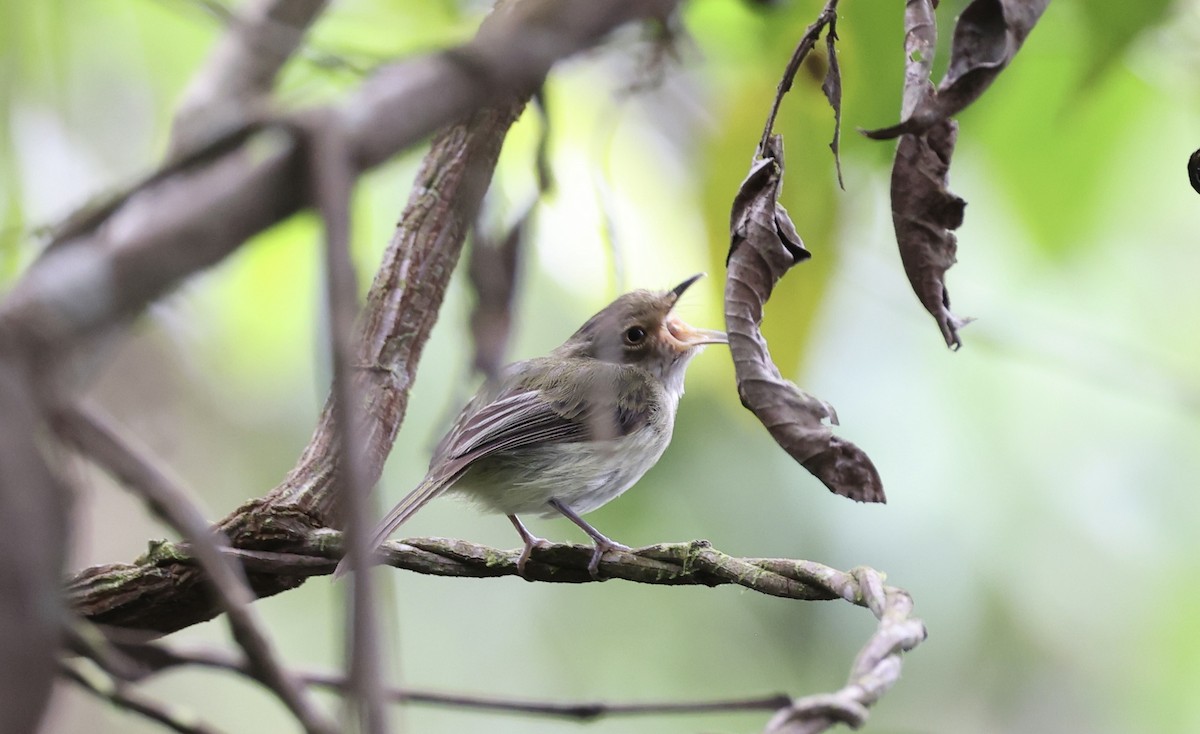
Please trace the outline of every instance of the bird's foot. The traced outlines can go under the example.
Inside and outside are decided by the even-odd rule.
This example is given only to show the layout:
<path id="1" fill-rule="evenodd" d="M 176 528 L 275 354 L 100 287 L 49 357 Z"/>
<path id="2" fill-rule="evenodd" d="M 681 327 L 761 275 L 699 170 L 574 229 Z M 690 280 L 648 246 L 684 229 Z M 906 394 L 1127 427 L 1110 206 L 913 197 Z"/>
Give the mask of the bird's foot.
<path id="1" fill-rule="evenodd" d="M 612 540 L 596 529 L 584 520 L 572 509 L 557 499 L 548 500 L 548 505 L 556 510 L 574 523 L 588 535 L 594 541 L 594 550 L 587 568 L 592 578 L 600 581 L 599 565 L 605 553 L 612 550 L 621 551 L 631 551 L 631 548 Z"/>
<path id="2" fill-rule="evenodd" d="M 524 542 L 524 547 L 518 559 L 517 564 L 518 571 L 521 576 L 527 580 L 530 580 L 526 574 L 525 567 L 534 549 L 543 550 L 548 549 L 553 544 L 542 538 L 530 534 L 523 538 Z"/>
<path id="3" fill-rule="evenodd" d="M 517 565 L 519 574 L 526 580 L 530 580 L 526 574 L 526 565 L 534 549 L 545 549 L 551 546 L 550 542 L 531 533 L 524 525 L 516 515 L 508 515 L 509 519 L 519 534 L 524 544 L 523 550 L 518 558 Z"/>
<path id="4" fill-rule="evenodd" d="M 602 536 L 599 538 L 594 538 L 594 549 L 588 567 L 589 573 L 594 580 L 601 580 L 599 565 L 604 555 L 609 551 L 633 551 L 630 547 Z"/>

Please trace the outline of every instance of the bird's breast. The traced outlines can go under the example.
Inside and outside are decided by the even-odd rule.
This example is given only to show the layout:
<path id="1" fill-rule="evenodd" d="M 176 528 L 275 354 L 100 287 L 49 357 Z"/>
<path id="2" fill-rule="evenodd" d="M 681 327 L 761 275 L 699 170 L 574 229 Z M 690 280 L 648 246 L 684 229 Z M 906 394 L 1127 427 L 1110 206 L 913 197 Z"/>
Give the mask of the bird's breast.
<path id="1" fill-rule="evenodd" d="M 608 440 L 550 444 L 505 452 L 478 462 L 453 486 L 453 491 L 460 492 L 489 510 L 505 514 L 537 513 L 550 517 L 558 514 L 546 506 L 550 499 L 556 499 L 577 513 L 587 513 L 611 501 L 631 487 L 657 462 L 670 442 L 673 421 L 659 414 L 655 419 L 626 435 Z"/>

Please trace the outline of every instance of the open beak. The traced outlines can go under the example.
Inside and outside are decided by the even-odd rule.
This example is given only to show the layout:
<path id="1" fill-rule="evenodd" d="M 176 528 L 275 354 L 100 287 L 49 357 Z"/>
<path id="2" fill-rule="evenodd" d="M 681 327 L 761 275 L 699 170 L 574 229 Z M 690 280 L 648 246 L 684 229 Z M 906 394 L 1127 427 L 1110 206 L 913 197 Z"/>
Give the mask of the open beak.
<path id="1" fill-rule="evenodd" d="M 669 315 L 665 321 L 666 329 L 679 348 L 686 349 L 709 344 L 728 344 L 727 336 L 724 332 L 713 330 L 699 329 L 691 326 L 674 315 Z"/>
<path id="2" fill-rule="evenodd" d="M 728 344 L 727 336 L 724 332 L 712 330 L 698 329 L 689 325 L 673 314 L 668 314 L 664 322 L 667 331 L 675 343 L 676 348 L 683 350 L 707 344 Z M 668 293 L 672 307 L 689 287 L 706 274 L 700 273 L 685 280 Z"/>

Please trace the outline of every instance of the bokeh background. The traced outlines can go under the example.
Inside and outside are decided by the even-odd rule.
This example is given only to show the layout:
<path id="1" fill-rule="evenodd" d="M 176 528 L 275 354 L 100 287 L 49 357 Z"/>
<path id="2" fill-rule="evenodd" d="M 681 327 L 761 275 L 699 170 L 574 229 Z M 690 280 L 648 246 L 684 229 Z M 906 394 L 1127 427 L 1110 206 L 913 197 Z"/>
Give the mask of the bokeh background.
<path id="1" fill-rule="evenodd" d="M 893 123 L 899 107 L 903 3 L 844 0 L 838 28 L 845 88 L 843 154 L 846 191 L 837 190 L 828 147 L 833 118 L 820 92 L 821 56 L 802 73 L 779 118 L 789 161 L 783 198 L 815 258 L 783 280 L 765 326 L 776 359 L 790 378 L 838 407 L 844 435 L 869 451 L 884 478 L 889 504 L 863 507 L 832 495 L 781 451 L 737 401 L 728 353 L 713 347 L 692 366 L 672 448 L 639 486 L 589 519 L 628 545 L 704 537 L 732 555 L 805 557 L 845 569 L 867 563 L 913 594 L 931 637 L 907 658 L 901 682 L 872 712 L 872 732 L 1200 732 L 1200 507 L 1199 202 L 1183 166 L 1200 139 L 1200 2 L 1055 0 L 1008 72 L 963 116 L 951 187 L 970 202 L 949 287 L 957 313 L 977 317 L 953 354 L 907 288 L 893 240 L 886 192 L 892 144 L 867 141 L 853 130 Z M 729 202 L 748 165 L 781 69 L 820 4 L 691 0 L 685 8 L 677 60 L 663 66 L 661 84 L 630 96 L 654 50 L 638 31 L 556 68 L 548 89 L 555 192 L 539 205 L 522 266 L 513 360 L 544 353 L 624 288 L 668 286 L 701 269 L 711 273 L 680 308 L 698 326 L 718 327 Z M 617 582 L 577 587 L 428 578 L 382 570 L 391 680 L 416 687 L 530 698 L 636 700 L 816 692 L 837 688 L 874 623 L 868 612 L 839 603 L 797 603 L 724 589 L 648 588 Z M 328 386 L 317 220 L 304 214 L 274 228 L 152 309 L 99 373 L 90 391 L 173 467 L 214 519 L 277 483 L 305 444 Z M 10 283 L 38 251 L 38 228 L 153 168 L 163 155 L 173 106 L 223 27 L 200 0 L 43 0 L 0 4 L 0 282 Z M 375 63 L 468 39 L 486 7 L 482 2 L 336 1 L 280 83 L 286 106 L 338 99 Z M 473 389 L 465 324 L 472 297 L 459 274 L 423 361 L 408 417 L 377 494 L 387 506 L 417 482 L 448 416 Z M 586 724 L 413 707 L 393 710 L 397 730 L 427 732 L 749 732 L 761 729 L 764 714 L 613 719 Z M 131 559 L 168 532 L 104 476 L 70 466 L 79 488 L 72 567 Z M 290 664 L 328 668 L 342 662 L 343 590 L 320 579 L 259 604 Z M 229 732 L 291 731 L 290 718 L 268 694 L 225 675 L 182 671 L 147 686 Z M 364 179 L 355 199 L 354 249 L 365 284 L 403 204 L 420 150 L 406 154 Z M 540 121 L 527 113 L 507 143 L 486 217 L 508 222 L 536 196 L 532 162 Z M 406 534 L 455 536 L 509 548 L 517 543 L 507 522 L 443 499 L 406 525 Z M 151 732 L 158 728 L 66 687 L 57 693 L 45 732 Z M 219 621 L 175 634 L 180 644 L 229 644 Z M 567 521 L 533 521 L 533 530 L 554 539 L 583 539 Z M 962 1 L 940 6 L 943 47 Z"/>

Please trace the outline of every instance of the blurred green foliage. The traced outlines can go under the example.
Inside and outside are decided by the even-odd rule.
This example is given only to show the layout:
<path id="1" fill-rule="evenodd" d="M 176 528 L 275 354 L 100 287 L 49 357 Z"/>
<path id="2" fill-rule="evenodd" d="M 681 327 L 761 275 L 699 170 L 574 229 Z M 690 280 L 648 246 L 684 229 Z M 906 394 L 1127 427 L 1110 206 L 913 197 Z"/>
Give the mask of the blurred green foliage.
<path id="1" fill-rule="evenodd" d="M 951 187 L 970 202 L 949 287 L 957 313 L 976 316 L 960 353 L 946 353 L 935 325 L 907 290 L 892 238 L 887 193 L 891 148 L 854 133 L 893 122 L 900 104 L 902 4 L 845 1 L 840 21 L 846 192 L 837 190 L 829 149 L 833 118 L 819 89 L 825 62 L 820 48 L 784 103 L 777 128 L 787 138 L 784 201 L 814 257 L 781 283 L 764 327 L 784 373 L 838 407 L 843 433 L 869 451 L 883 475 L 890 504 L 866 508 L 832 496 L 778 449 L 737 401 L 727 357 L 713 348 L 692 368 L 673 447 L 638 488 L 590 517 L 600 529 L 629 544 L 707 537 L 731 554 L 806 557 L 844 568 L 872 564 L 913 594 L 931 633 L 868 724 L 874 732 L 1200 731 L 1200 599 L 1189 582 L 1200 553 L 1195 493 L 1200 467 L 1200 306 L 1197 202 L 1183 168 L 1199 141 L 1200 3 L 1056 1 L 994 89 L 963 114 Z M 560 66 L 547 87 L 556 189 L 539 207 L 522 277 L 513 359 L 552 348 L 623 287 L 663 287 L 701 269 L 713 276 L 681 308 L 690 322 L 717 327 L 730 200 L 748 167 L 780 72 L 820 4 L 693 0 L 685 10 L 678 56 L 656 89 L 625 95 L 649 49 L 641 33 L 620 33 L 609 46 Z M 579 588 L 421 578 L 380 571 L 390 581 L 388 650 L 396 680 L 414 686 L 535 698 L 637 700 L 812 692 L 838 687 L 872 620 L 843 604 L 796 604 L 726 589 L 645 589 L 616 582 Z M 153 309 L 97 380 L 92 392 L 175 467 L 215 519 L 276 483 L 305 444 L 327 387 L 317 225 L 310 214 L 281 224 Z M 154 167 L 164 149 L 173 105 L 222 29 L 200 3 L 159 0 L 101 2 L 0 3 L 0 282 L 10 283 L 37 251 L 37 228 Z M 456 43 L 472 34 L 486 3 L 347 0 L 335 4 L 281 80 L 281 103 L 292 106 L 339 99 L 377 62 Z M 378 493 L 384 506 L 416 483 L 449 413 L 470 391 L 465 315 L 471 297 L 457 278 L 423 363 L 407 421 Z M 165 532 L 103 477 L 82 473 L 75 565 L 128 560 Z M 340 663 L 341 591 L 320 580 L 261 604 L 290 663 L 328 667 Z M 286 713 L 258 690 L 219 674 L 174 673 L 147 686 L 229 731 L 288 731 Z M 392 231 L 421 151 L 412 151 L 365 178 L 356 195 L 353 247 L 365 281 Z M 535 195 L 531 163 L 540 123 L 527 113 L 506 146 L 490 212 L 509 219 Z M 398 714 L 409 732 L 553 732 L 575 724 L 411 707 Z M 444 500 L 422 511 L 405 532 L 460 536 L 505 547 L 517 544 L 507 523 Z M 47 731 L 148 732 L 158 729 L 64 688 Z M 765 716 L 600 721 L 588 729 L 607 732 L 758 731 Z M 228 644 L 222 624 L 206 624 L 179 634 L 180 641 Z M 533 521 L 533 530 L 553 538 L 580 538 L 565 522 Z M 962 2 L 941 3 L 942 50 Z"/>

